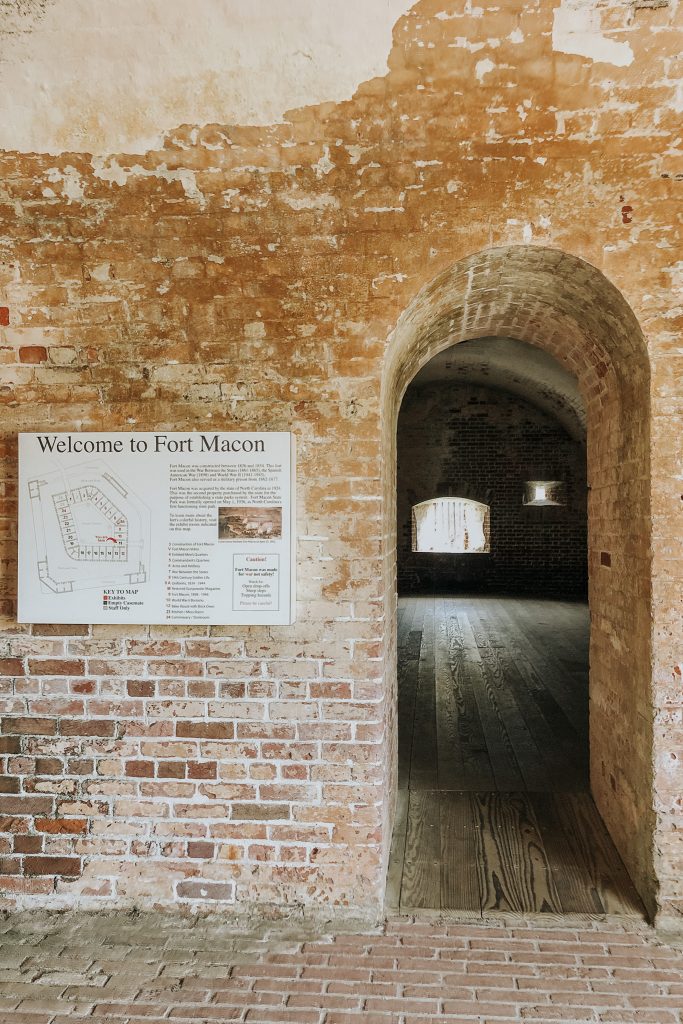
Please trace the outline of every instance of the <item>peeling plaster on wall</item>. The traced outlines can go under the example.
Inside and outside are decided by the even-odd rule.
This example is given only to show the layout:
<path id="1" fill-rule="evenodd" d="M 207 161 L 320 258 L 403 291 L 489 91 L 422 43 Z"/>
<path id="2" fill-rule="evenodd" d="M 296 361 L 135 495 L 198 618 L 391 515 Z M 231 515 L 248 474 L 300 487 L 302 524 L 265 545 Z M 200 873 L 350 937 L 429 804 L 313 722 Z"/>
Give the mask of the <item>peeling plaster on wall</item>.
<path id="1" fill-rule="evenodd" d="M 49 182 L 61 185 L 61 190 L 62 194 L 69 202 L 80 201 L 84 198 L 84 185 L 81 177 L 77 170 L 72 165 L 67 165 L 63 172 L 56 168 L 50 168 L 47 175 Z M 54 196 L 54 190 L 45 189 L 43 194 L 48 195 L 51 191 Z"/>
<path id="2" fill-rule="evenodd" d="M 126 169 L 120 166 L 115 159 L 106 162 L 102 159 L 95 157 L 92 162 L 94 175 L 102 180 L 114 183 L 120 186 L 124 186 L 130 177 L 155 177 L 162 180 L 179 182 L 186 196 L 190 199 L 199 203 L 203 208 L 207 203 L 204 195 L 198 188 L 194 171 L 187 169 L 175 169 L 171 170 L 163 163 L 153 170 L 146 169 L 138 164 Z M 81 194 L 71 198 L 83 198 L 83 193 L 81 189 Z M 75 169 L 67 167 L 67 172 Z M 67 196 L 66 187 L 66 183 L 64 192 Z"/>
<path id="3" fill-rule="evenodd" d="M 319 194 L 315 196 L 310 196 L 306 195 L 301 197 L 283 194 L 281 199 L 294 210 L 335 208 L 340 206 L 339 201 L 335 196 L 329 194 Z"/>
<path id="4" fill-rule="evenodd" d="M 3 117 L 0 123 L 0 148 L 30 152 L 141 152 L 159 147 L 164 133 L 182 124 L 267 124 L 282 121 L 286 110 L 306 105 L 350 98 L 360 83 L 386 73 L 394 23 L 413 6 L 414 0 L 346 0 L 341 9 L 335 0 L 249 0 L 194 0 L 190 19 L 185 0 L 117 0 L 113 3 L 94 3 L 90 0 L 46 0 L 26 7 L 26 17 L 19 17 L 14 4 L 0 3 L 0 93 L 3 97 Z"/>
<path id="5" fill-rule="evenodd" d="M 486 75 L 492 71 L 495 67 L 495 65 L 489 58 L 485 58 L 478 62 L 475 67 L 475 73 L 477 80 L 481 83 Z"/>
<path id="6" fill-rule="evenodd" d="M 634 53 L 629 43 L 611 39 L 602 33 L 601 14 L 595 0 L 561 0 L 560 6 L 554 11 L 552 38 L 553 50 L 559 52 L 587 57 L 594 61 L 607 63 L 621 67 L 628 66 L 634 61 Z"/>

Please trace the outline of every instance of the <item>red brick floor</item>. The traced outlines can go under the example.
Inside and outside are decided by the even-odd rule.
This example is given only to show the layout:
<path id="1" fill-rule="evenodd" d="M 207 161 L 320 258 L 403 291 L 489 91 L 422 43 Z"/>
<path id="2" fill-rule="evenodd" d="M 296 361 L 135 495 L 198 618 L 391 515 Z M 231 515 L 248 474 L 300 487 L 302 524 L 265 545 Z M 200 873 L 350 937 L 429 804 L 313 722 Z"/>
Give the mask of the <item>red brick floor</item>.
<path id="1" fill-rule="evenodd" d="M 393 918 L 376 930 L 307 938 L 303 928 L 262 928 L 259 934 L 239 933 L 213 920 L 194 923 L 167 916 L 132 915 L 46 916 L 25 914 L 0 921 L 0 1023 L 9 1024 L 70 1024 L 82 1020 L 105 1024 L 138 1024 L 228 1021 L 303 1024 L 426 1024 L 430 1022 L 584 1021 L 599 1022 L 683 1022 L 683 952 L 664 943 L 644 923 L 626 920 L 588 921 L 574 926 L 558 921 L 544 927 L 533 921 L 505 924 Z"/>

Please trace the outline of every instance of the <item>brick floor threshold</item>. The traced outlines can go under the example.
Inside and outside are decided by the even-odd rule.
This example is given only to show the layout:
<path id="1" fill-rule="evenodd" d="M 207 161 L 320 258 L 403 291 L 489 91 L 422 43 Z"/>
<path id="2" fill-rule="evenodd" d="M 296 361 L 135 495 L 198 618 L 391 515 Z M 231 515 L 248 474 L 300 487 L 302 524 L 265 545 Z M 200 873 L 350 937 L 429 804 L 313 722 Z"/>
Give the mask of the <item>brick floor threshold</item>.
<path id="1" fill-rule="evenodd" d="M 6 917 L 0 924 L 0 1023 L 8 1024 L 72 1024 L 81 1020 L 107 1024 L 247 1022 L 253 1024 L 425 1024 L 432 1022 L 574 1021 L 679 1023 L 683 1021 L 683 952 L 660 940 L 645 923 L 622 918 L 544 926 L 535 921 L 506 923 L 391 917 L 378 929 L 312 937 L 302 928 L 269 927 L 256 934 L 239 933 L 213 920 L 191 921 L 159 915 L 22 915 Z"/>

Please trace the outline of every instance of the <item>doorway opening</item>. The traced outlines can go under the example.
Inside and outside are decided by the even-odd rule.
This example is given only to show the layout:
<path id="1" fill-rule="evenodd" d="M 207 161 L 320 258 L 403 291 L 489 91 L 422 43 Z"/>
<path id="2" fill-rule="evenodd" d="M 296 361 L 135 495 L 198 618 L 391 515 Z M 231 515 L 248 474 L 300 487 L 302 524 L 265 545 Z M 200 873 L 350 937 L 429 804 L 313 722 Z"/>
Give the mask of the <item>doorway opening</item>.
<path id="1" fill-rule="evenodd" d="M 598 271 L 579 260 L 552 251 L 522 247 L 479 254 L 425 288 L 398 325 L 389 362 L 386 399 L 391 498 L 396 534 L 387 561 L 387 578 L 397 581 L 397 702 L 395 758 L 391 767 L 396 797 L 386 903 L 406 910 L 425 908 L 473 914 L 521 912 L 641 915 L 653 908 L 651 773 L 644 760 L 634 765 L 629 756 L 652 743 L 645 720 L 636 710 L 647 698 L 649 571 L 647 546 L 618 579 L 611 570 L 635 553 L 634 526 L 648 538 L 647 500 L 639 483 L 647 479 L 647 363 L 625 301 Z M 627 513 L 615 497 L 621 487 L 634 499 Z M 644 414 L 636 426 L 627 411 L 631 402 Z"/>

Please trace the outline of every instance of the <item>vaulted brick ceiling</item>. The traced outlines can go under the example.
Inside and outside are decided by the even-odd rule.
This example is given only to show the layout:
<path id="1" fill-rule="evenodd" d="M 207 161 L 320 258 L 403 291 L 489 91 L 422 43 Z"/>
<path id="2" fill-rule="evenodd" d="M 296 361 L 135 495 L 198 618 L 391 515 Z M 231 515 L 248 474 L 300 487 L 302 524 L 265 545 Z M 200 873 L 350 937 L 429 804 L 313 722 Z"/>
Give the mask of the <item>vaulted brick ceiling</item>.
<path id="1" fill-rule="evenodd" d="M 512 338 L 486 337 L 458 344 L 441 351 L 420 370 L 413 381 L 414 387 L 437 382 L 469 382 L 515 394 L 560 421 L 570 435 L 576 438 L 584 438 L 586 429 L 586 411 L 576 380 L 551 355 L 534 346 Z"/>

